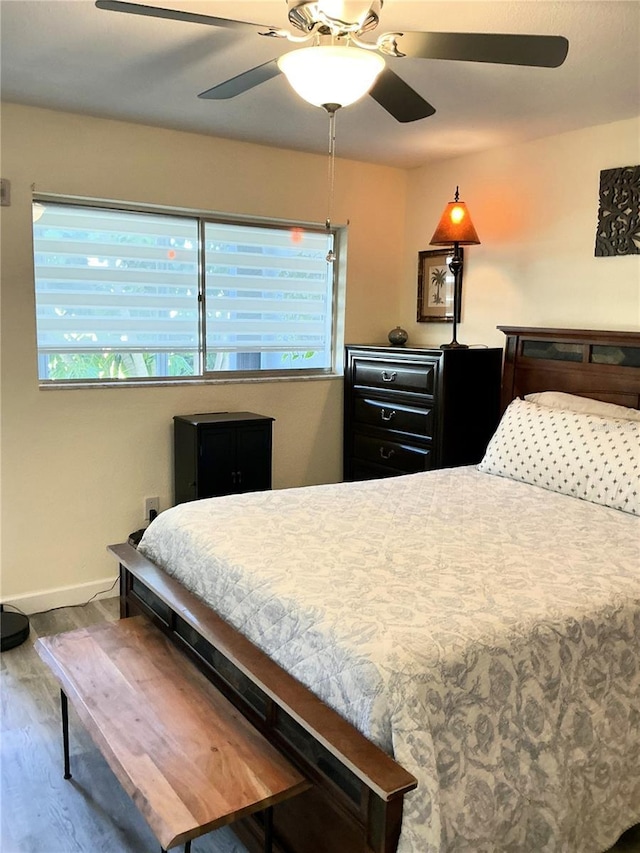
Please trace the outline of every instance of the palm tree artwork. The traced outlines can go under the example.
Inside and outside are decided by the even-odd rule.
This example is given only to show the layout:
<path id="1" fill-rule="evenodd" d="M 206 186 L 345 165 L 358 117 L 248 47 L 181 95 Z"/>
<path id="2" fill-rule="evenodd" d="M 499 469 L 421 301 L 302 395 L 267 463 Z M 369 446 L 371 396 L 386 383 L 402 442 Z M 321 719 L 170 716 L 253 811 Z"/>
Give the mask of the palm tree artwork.
<path id="1" fill-rule="evenodd" d="M 434 266 L 430 268 L 430 274 L 429 278 L 430 282 L 430 295 L 429 304 L 434 305 L 442 305 L 445 301 L 442 291 L 446 284 L 447 274 L 448 271 L 446 266 Z"/>

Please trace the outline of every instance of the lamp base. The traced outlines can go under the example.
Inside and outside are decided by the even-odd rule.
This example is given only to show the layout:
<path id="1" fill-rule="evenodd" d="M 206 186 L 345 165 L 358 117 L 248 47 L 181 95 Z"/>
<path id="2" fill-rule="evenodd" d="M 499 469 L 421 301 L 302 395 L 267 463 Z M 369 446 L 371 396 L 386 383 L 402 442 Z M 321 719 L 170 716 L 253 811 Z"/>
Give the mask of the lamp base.
<path id="1" fill-rule="evenodd" d="M 468 345 L 460 343 L 456 340 L 455 340 L 447 344 L 440 345 L 440 349 L 464 349 L 469 348 Z"/>

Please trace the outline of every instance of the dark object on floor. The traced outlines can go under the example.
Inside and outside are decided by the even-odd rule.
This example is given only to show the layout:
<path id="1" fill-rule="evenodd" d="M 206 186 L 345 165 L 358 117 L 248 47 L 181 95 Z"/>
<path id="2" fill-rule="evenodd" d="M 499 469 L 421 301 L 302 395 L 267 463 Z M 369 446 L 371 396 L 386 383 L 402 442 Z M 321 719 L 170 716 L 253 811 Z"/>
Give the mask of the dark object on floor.
<path id="1" fill-rule="evenodd" d="M 130 534 L 128 538 L 128 544 L 136 548 L 137 548 L 142 537 L 146 529 L 147 528 L 142 528 L 135 531 Z"/>
<path id="2" fill-rule="evenodd" d="M 28 638 L 30 630 L 29 620 L 27 616 L 23 614 L 7 611 L 0 604 L 1 651 L 4 652 L 20 645 Z"/>
<path id="3" fill-rule="evenodd" d="M 142 537 L 147 529 L 146 527 L 137 530 L 129 534 L 128 540 L 128 544 L 137 549 Z M 149 525 L 154 521 L 158 514 L 157 510 L 151 509 L 149 515 Z"/>

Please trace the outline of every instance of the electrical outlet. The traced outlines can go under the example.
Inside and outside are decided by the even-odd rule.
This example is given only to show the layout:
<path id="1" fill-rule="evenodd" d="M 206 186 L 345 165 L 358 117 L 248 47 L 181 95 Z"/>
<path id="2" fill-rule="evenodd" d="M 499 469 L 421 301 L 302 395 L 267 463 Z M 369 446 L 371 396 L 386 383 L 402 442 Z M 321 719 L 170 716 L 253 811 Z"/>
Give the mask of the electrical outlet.
<path id="1" fill-rule="evenodd" d="M 149 497 L 145 499 L 144 505 L 145 517 L 145 521 L 150 521 L 152 512 L 155 512 L 156 516 L 159 512 L 159 497 Z"/>

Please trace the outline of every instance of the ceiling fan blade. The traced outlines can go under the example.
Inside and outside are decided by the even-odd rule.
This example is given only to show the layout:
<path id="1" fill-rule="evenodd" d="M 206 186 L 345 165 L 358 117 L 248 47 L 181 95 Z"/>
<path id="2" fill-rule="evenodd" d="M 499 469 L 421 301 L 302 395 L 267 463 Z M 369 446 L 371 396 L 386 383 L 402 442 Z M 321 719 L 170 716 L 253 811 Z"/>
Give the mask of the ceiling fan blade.
<path id="1" fill-rule="evenodd" d="M 387 67 L 380 74 L 369 94 L 377 102 L 399 122 L 408 123 L 431 116 L 436 112 L 435 108 L 425 100 L 403 80 Z"/>
<path id="2" fill-rule="evenodd" d="M 211 99 L 230 99 L 247 91 L 276 76 L 281 73 L 276 58 L 246 71 L 199 94 L 198 98 Z"/>
<path id="3" fill-rule="evenodd" d="M 432 59 L 442 59 L 544 67 L 558 67 L 563 63 L 567 55 L 569 45 L 567 39 L 561 36 L 468 33 L 449 33 L 405 32 L 396 38 L 397 49 L 405 56 Z"/>
<path id="4" fill-rule="evenodd" d="M 218 17 L 180 10 L 168 9 L 117 0 L 96 0 L 95 5 L 99 9 L 126 13 L 209 25 L 228 29 L 255 28 L 262 30 L 276 32 L 279 28 Z"/>

